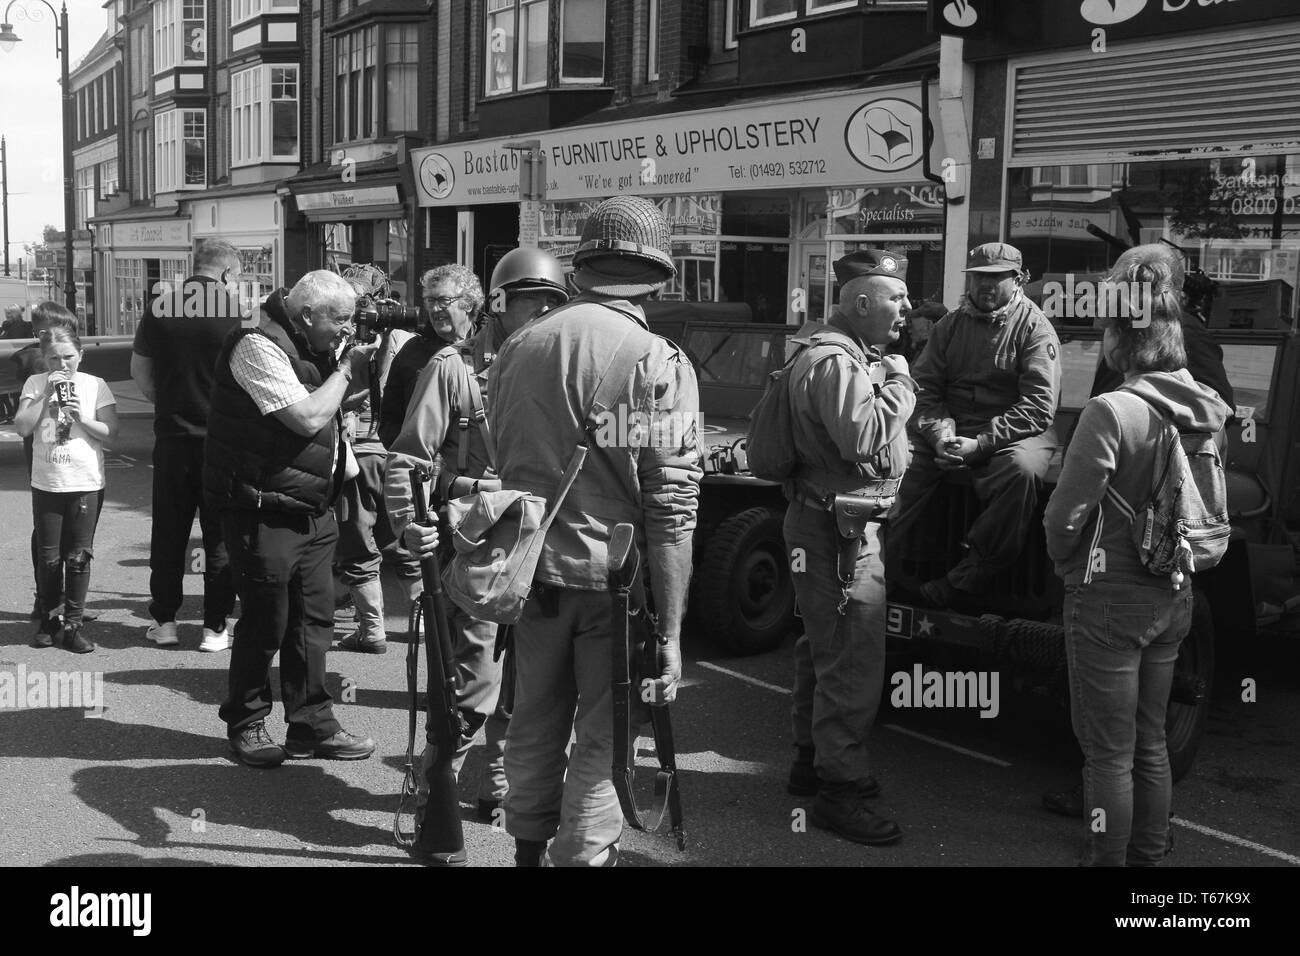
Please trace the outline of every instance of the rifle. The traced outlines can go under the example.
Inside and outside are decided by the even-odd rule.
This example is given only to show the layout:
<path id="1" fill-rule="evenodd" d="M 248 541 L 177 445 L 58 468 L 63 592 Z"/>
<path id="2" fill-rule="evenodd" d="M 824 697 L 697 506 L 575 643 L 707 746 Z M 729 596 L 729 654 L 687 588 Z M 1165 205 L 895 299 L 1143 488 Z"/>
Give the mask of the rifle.
<path id="1" fill-rule="evenodd" d="M 457 680 L 438 558 L 432 551 L 421 559 L 423 594 L 412 609 L 407 662 L 408 684 L 412 692 L 406 778 L 403 785 L 403 800 L 414 790 L 415 672 L 422 623 L 428 661 L 427 694 L 428 739 L 435 751 L 424 771 L 429 796 L 421 814 L 417 819 L 415 837 L 407 842 L 394 822 L 394 831 L 398 842 L 427 864 L 438 866 L 467 866 L 459 802 L 458 786 L 452 763 L 464 729 L 457 703 Z M 430 469 L 412 465 L 410 472 L 416 524 L 428 524 L 429 514 L 425 483 L 432 475 Z"/>
<path id="2" fill-rule="evenodd" d="M 631 608 L 631 593 L 640 582 L 640 556 L 634 542 L 635 530 L 631 523 L 619 523 L 614 529 L 609 546 L 607 563 L 608 579 L 613 604 L 612 683 L 614 734 L 612 777 L 625 820 L 635 829 L 652 833 L 661 827 L 666 811 L 679 851 L 685 849 L 680 790 L 675 763 L 675 749 L 667 701 L 647 700 L 656 753 L 660 764 L 654 780 L 654 808 L 652 812 L 642 812 L 637 805 L 635 793 L 635 766 L 629 762 L 636 734 L 632 719 L 632 675 L 635 671 L 647 682 L 658 676 L 657 647 L 658 641 L 648 625 L 646 608 Z"/>

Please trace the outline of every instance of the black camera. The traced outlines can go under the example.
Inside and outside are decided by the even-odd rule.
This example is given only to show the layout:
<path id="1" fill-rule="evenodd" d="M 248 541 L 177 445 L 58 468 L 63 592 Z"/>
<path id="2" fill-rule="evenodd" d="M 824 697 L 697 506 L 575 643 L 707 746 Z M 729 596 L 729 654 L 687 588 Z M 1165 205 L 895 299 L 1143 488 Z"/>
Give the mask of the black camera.
<path id="1" fill-rule="evenodd" d="M 415 330 L 422 324 L 424 317 L 423 309 L 406 305 L 394 299 L 375 298 L 367 295 L 357 297 L 354 313 L 354 322 L 356 329 L 356 340 L 364 344 L 373 341 L 376 336 L 384 331 L 397 328 Z"/>

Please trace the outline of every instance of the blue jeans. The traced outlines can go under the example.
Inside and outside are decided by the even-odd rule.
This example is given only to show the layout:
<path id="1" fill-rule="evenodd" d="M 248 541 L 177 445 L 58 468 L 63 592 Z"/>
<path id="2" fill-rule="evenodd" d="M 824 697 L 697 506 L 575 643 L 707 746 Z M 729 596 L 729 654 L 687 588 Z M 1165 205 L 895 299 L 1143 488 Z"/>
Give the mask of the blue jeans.
<path id="1" fill-rule="evenodd" d="M 1164 580 L 1152 576 L 1148 579 L 1119 578 L 1066 587 L 1064 617 L 1073 727 L 1084 755 L 1085 821 L 1089 838 L 1083 864 L 1094 866 L 1155 865 L 1165 856 L 1172 783 L 1165 738 L 1166 712 L 1179 645 L 1190 629 L 1192 610 L 1191 587 L 1174 592 Z"/>

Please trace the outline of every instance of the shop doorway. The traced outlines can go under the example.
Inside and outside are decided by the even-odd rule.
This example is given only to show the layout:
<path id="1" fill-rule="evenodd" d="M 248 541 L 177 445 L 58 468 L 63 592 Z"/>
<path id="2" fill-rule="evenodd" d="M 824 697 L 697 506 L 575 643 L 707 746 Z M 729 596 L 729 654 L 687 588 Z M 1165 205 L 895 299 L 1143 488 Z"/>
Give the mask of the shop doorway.
<path id="1" fill-rule="evenodd" d="M 480 279 L 484 290 L 488 288 L 492 271 L 505 252 L 518 246 L 519 224 L 519 209 L 516 203 L 481 206 L 475 209 L 473 237 L 473 270 Z"/>

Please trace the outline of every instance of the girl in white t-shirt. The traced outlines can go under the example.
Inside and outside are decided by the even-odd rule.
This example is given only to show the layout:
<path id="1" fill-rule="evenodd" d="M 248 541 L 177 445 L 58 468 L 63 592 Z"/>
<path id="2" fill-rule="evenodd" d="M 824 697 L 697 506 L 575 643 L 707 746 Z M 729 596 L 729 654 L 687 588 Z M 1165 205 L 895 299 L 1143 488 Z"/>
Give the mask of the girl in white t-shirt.
<path id="1" fill-rule="evenodd" d="M 45 615 L 34 646 L 50 647 L 61 637 L 62 646 L 77 653 L 91 653 L 95 646 L 81 635 L 94 535 L 105 485 L 103 443 L 116 437 L 118 429 L 115 400 L 106 381 L 78 370 L 83 352 L 76 331 L 53 327 L 41 334 L 42 356 L 49 371 L 29 377 L 22 389 L 14 426 L 22 437 L 33 436 L 33 462 L 31 476 L 34 522 L 37 538 L 41 599 Z M 56 613 L 62 604 L 62 620 Z"/>

